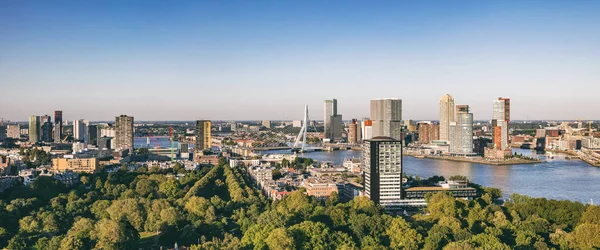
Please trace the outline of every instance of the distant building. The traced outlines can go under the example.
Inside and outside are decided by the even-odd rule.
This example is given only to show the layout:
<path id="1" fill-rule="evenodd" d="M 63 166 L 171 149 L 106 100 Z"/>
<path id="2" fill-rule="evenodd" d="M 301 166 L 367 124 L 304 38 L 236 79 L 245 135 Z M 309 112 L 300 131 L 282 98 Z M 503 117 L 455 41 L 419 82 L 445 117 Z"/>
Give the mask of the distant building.
<path id="1" fill-rule="evenodd" d="M 440 140 L 439 135 L 440 128 L 439 125 L 437 125 L 429 123 L 419 123 L 418 126 L 418 138 L 419 143 L 424 144 L 428 144 L 432 141 L 435 141 Z"/>
<path id="2" fill-rule="evenodd" d="M 198 120 L 197 122 L 196 120 L 195 131 L 195 135 L 196 139 L 195 144 L 195 149 L 197 153 L 201 153 L 204 150 L 210 149 L 211 147 L 211 121 L 207 120 Z"/>
<path id="3" fill-rule="evenodd" d="M 85 121 L 80 119 L 81 120 L 74 120 L 73 123 L 73 137 L 75 141 L 86 141 L 87 131 L 87 126 Z"/>
<path id="4" fill-rule="evenodd" d="M 494 101 L 493 112 L 493 118 L 496 122 L 496 126 L 493 127 L 494 131 L 494 140 L 495 148 L 504 150 L 509 148 L 509 143 L 508 134 L 510 118 L 510 98 L 500 98 Z M 496 132 L 497 129 L 500 132 Z"/>
<path id="5" fill-rule="evenodd" d="M 446 93 L 440 100 L 440 124 L 439 128 L 440 130 L 439 135 L 439 139 L 443 141 L 450 141 L 450 124 L 455 122 L 454 109 L 455 105 L 454 100 L 452 96 Z"/>
<path id="6" fill-rule="evenodd" d="M 40 141 L 40 129 L 41 131 L 40 117 L 38 116 L 31 116 L 29 119 L 29 141 L 35 143 Z"/>
<path id="7" fill-rule="evenodd" d="M 338 114 L 337 105 L 337 99 L 330 100 L 324 100 L 324 126 L 325 138 L 331 141 L 342 141 L 342 115 Z"/>
<path id="8" fill-rule="evenodd" d="M 58 143 L 62 142 L 63 136 L 63 125 L 62 127 L 63 118 L 62 111 L 54 111 L 54 142 Z"/>
<path id="9" fill-rule="evenodd" d="M 361 130 L 362 140 L 367 140 L 371 139 L 373 134 L 372 131 L 372 122 L 370 119 L 366 119 L 362 121 L 361 122 Z"/>
<path id="10" fill-rule="evenodd" d="M 88 125 L 87 128 L 87 133 L 88 143 L 92 145 L 97 145 L 98 135 L 98 125 Z"/>
<path id="11" fill-rule="evenodd" d="M 393 138 L 397 140 L 402 140 L 402 99 L 380 99 L 378 100 L 370 100 L 370 113 L 372 122 L 373 132 L 373 137 L 389 137 Z"/>
<path id="12" fill-rule="evenodd" d="M 97 140 L 97 147 L 100 149 L 110 149 L 112 148 L 111 141 L 114 138 L 112 137 L 99 137 Z"/>
<path id="13" fill-rule="evenodd" d="M 356 119 L 352 119 L 351 123 L 349 125 L 348 139 L 348 143 L 354 144 L 358 143 L 359 139 L 359 135 L 358 124 Z"/>
<path id="14" fill-rule="evenodd" d="M 7 127 L 6 133 L 8 138 L 19 139 L 21 136 L 21 128 L 19 124 L 8 124 Z"/>
<path id="15" fill-rule="evenodd" d="M 262 126 L 266 128 L 271 128 L 271 121 L 269 120 L 263 120 L 262 122 Z"/>
<path id="16" fill-rule="evenodd" d="M 375 203 L 384 206 L 389 205 L 397 201 L 402 199 L 402 142 L 389 137 L 375 137 L 363 143 L 362 156 L 364 169 L 365 191 L 365 195 Z"/>
<path id="17" fill-rule="evenodd" d="M 302 126 L 302 120 L 294 120 L 292 123 L 292 127 L 299 128 L 303 127 Z"/>
<path id="18" fill-rule="evenodd" d="M 473 155 L 473 114 L 469 112 L 469 105 L 456 105 L 456 123 L 450 123 L 450 153 L 460 155 Z"/>
<path id="19" fill-rule="evenodd" d="M 412 120 L 405 120 L 404 123 L 404 125 L 407 129 L 409 133 L 413 133 L 417 132 L 417 124 Z"/>
<path id="20" fill-rule="evenodd" d="M 179 146 L 180 158 L 184 159 L 188 159 L 190 158 L 189 145 L 188 143 L 179 143 L 178 148 Z"/>
<path id="21" fill-rule="evenodd" d="M 536 129 L 536 138 L 544 138 L 546 135 L 546 130 L 544 129 Z"/>
<path id="22" fill-rule="evenodd" d="M 125 115 L 120 116 L 116 117 L 116 122 L 115 126 L 116 130 L 115 145 L 117 150 L 123 150 L 128 149 L 132 154 L 134 151 L 134 143 L 133 145 L 134 137 L 134 131 L 133 127 L 134 121 L 134 117 L 129 116 Z"/>
<path id="23" fill-rule="evenodd" d="M 93 173 L 97 171 L 98 160 L 95 158 L 78 158 L 72 159 L 60 158 L 56 158 L 52 160 L 53 170 L 61 172 L 65 171 L 80 172 Z"/>
<path id="24" fill-rule="evenodd" d="M 44 142 L 52 142 L 53 140 L 53 124 L 49 121 L 46 120 L 45 122 L 41 123 L 40 136 L 40 140 Z"/>

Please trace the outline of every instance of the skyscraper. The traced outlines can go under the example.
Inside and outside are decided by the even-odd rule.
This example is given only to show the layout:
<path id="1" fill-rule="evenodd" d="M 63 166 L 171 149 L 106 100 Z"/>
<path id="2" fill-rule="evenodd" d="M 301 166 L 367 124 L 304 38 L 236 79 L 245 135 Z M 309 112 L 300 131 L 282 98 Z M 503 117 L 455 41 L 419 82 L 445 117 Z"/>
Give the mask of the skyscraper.
<path id="1" fill-rule="evenodd" d="M 510 98 L 500 98 L 494 101 L 493 110 L 493 118 L 495 125 L 493 128 L 494 130 L 494 144 L 496 149 L 500 149 L 504 150 L 509 148 L 508 132 L 510 119 Z"/>
<path id="2" fill-rule="evenodd" d="M 86 135 L 87 135 L 86 130 L 86 124 L 85 124 L 84 120 L 74 120 L 73 123 L 73 137 L 75 141 L 85 141 Z"/>
<path id="3" fill-rule="evenodd" d="M 195 149 L 196 153 L 200 153 L 204 150 L 210 149 L 211 147 L 211 121 L 207 120 L 198 120 L 197 122 L 196 120 L 195 131 L 195 138 L 196 136 Z"/>
<path id="4" fill-rule="evenodd" d="M 469 112 L 469 105 L 456 105 L 456 122 L 450 123 L 450 153 L 461 155 L 473 155 L 473 114 Z"/>
<path id="5" fill-rule="evenodd" d="M 59 143 L 61 142 L 63 138 L 62 123 L 63 122 L 62 115 L 62 111 L 55 111 L 54 114 L 54 142 Z"/>
<path id="6" fill-rule="evenodd" d="M 87 128 L 87 134 L 86 138 L 88 139 L 87 143 L 97 146 L 98 132 L 98 125 L 88 125 Z"/>
<path id="7" fill-rule="evenodd" d="M 446 93 L 440 100 L 440 122 L 439 129 L 440 127 L 439 135 L 439 139 L 443 141 L 450 141 L 450 123 L 455 122 L 454 112 L 454 108 L 455 104 L 452 96 Z"/>
<path id="8" fill-rule="evenodd" d="M 38 116 L 30 116 L 29 121 L 29 141 L 34 143 L 40 141 L 40 132 L 41 128 L 40 121 L 40 117 Z"/>
<path id="9" fill-rule="evenodd" d="M 40 140 L 44 142 L 51 142 L 53 141 L 52 134 L 52 129 L 53 125 L 52 124 L 48 119 L 44 119 L 45 122 L 43 122 L 41 123 L 40 136 Z"/>
<path id="10" fill-rule="evenodd" d="M 342 139 L 342 115 L 337 113 L 337 99 L 330 100 L 325 100 L 324 105 L 324 129 L 325 139 L 329 139 L 331 141 L 338 141 Z"/>
<path id="11" fill-rule="evenodd" d="M 354 144 L 358 142 L 358 135 L 359 133 L 357 120 L 356 119 L 352 119 L 351 123 L 349 125 L 348 139 L 348 143 Z"/>
<path id="12" fill-rule="evenodd" d="M 375 137 L 364 142 L 362 150 L 362 159 L 364 168 L 365 182 L 365 193 L 367 197 L 377 204 L 384 206 L 393 204 L 395 202 L 402 199 L 402 142 L 389 137 Z"/>
<path id="13" fill-rule="evenodd" d="M 133 132 L 134 117 L 129 116 L 125 115 L 120 116 L 116 117 L 116 122 L 115 126 L 116 130 L 115 137 L 115 145 L 116 149 L 121 150 L 129 150 L 129 153 L 133 153 L 134 147 L 133 140 L 134 142 L 134 130 Z"/>
<path id="14" fill-rule="evenodd" d="M 372 121 L 369 119 L 363 119 L 365 120 L 361 121 L 361 134 L 362 140 L 368 140 L 372 138 Z"/>
<path id="15" fill-rule="evenodd" d="M 393 138 L 397 140 L 402 140 L 402 99 L 380 99 L 378 100 L 371 100 L 370 105 L 370 111 L 372 123 L 373 131 L 373 137 L 377 137 L 381 136 Z"/>

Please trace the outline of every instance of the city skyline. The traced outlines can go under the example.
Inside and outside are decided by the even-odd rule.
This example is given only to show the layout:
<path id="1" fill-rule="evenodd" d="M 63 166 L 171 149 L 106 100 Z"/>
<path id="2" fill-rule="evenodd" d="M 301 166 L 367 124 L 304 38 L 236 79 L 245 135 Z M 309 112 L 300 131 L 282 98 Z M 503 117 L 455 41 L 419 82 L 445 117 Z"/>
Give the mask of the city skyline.
<path id="1" fill-rule="evenodd" d="M 216 2 L 169 4 L 158 2 L 131 4 L 109 1 L 104 4 L 77 2 L 58 4 L 39 1 L 1 3 L 0 18 L 0 33 L 5 34 L 0 40 L 0 82 L 5 98 L 0 99 L 0 119 L 25 122 L 30 114 L 51 114 L 52 110 L 65 110 L 68 119 L 109 120 L 118 113 L 132 114 L 142 120 L 193 120 L 205 117 L 214 120 L 292 120 L 301 118 L 304 104 L 314 108 L 311 117 L 324 117 L 319 108 L 324 99 L 337 98 L 340 111 L 347 119 L 365 117 L 369 114 L 368 100 L 390 97 L 404 100 L 404 117 L 416 120 L 437 120 L 439 97 L 449 92 L 457 100 L 469 103 L 476 120 L 490 120 L 489 100 L 510 95 L 516 108 L 511 111 L 512 120 L 600 119 L 592 107 L 600 106 L 598 76 L 600 52 L 597 47 L 600 37 L 591 24 L 600 22 L 598 2 L 516 2 L 407 3 L 392 2 L 376 5 L 357 2 L 302 3 L 239 2 L 237 6 Z"/>

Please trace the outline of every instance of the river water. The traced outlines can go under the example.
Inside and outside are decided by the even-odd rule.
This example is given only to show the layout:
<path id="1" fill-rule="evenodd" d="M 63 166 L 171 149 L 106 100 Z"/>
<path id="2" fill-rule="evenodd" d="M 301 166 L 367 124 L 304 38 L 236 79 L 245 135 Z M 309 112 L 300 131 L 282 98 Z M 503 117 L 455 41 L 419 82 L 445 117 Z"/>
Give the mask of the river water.
<path id="1" fill-rule="evenodd" d="M 464 162 L 458 162 L 430 159 L 420 159 L 407 156 L 403 157 L 403 172 L 409 175 L 417 175 L 423 178 L 427 178 L 436 175 L 441 175 L 447 178 L 453 175 L 460 175 L 467 176 L 473 182 L 488 187 L 493 187 L 501 189 L 506 197 L 513 193 L 517 193 L 535 197 L 544 197 L 549 199 L 578 201 L 584 203 L 589 203 L 592 198 L 596 204 L 600 202 L 600 168 L 591 166 L 581 160 L 566 160 L 564 155 L 555 155 L 554 159 L 546 159 L 545 155 L 540 155 L 531 150 L 514 149 L 514 151 L 520 154 L 537 157 L 546 162 L 536 164 L 530 164 L 498 166 Z M 302 153 L 302 157 L 308 157 L 318 161 L 330 161 L 340 166 L 345 158 L 360 157 L 360 151 L 352 151 L 319 152 Z M 266 151 L 263 153 L 276 153 L 289 154 L 289 150 L 279 150 L 275 151 Z"/>

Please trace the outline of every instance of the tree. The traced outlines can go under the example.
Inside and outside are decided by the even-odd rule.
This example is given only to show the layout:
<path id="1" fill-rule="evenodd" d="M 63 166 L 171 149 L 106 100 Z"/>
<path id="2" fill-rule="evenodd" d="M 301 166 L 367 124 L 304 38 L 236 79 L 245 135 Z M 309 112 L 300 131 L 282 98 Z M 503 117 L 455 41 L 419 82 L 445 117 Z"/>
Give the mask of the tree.
<path id="1" fill-rule="evenodd" d="M 390 240 L 390 249 L 419 249 L 419 245 L 423 242 L 423 238 L 416 230 L 412 229 L 406 221 L 400 217 L 395 217 L 392 221 L 389 227 L 386 232 Z"/>
<path id="2" fill-rule="evenodd" d="M 275 169 L 273 170 L 272 171 L 272 178 L 273 180 L 277 180 L 283 177 L 283 174 L 279 171 L 281 170 Z"/>
<path id="3" fill-rule="evenodd" d="M 427 208 L 432 218 L 440 218 L 446 216 L 452 217 L 456 217 L 456 212 L 457 214 L 455 200 L 449 193 L 445 192 L 439 192 L 434 194 L 426 194 L 426 200 L 428 204 Z"/>
<path id="4" fill-rule="evenodd" d="M 159 187 L 159 192 L 163 194 L 168 198 L 176 198 L 176 195 L 179 189 L 179 186 L 177 181 L 173 178 L 170 178 L 160 183 L 158 189 Z"/>
<path id="5" fill-rule="evenodd" d="M 598 224 L 582 223 L 576 227 L 574 231 L 567 237 L 571 243 L 571 247 L 578 249 L 596 249 L 600 248 L 600 225 Z"/>
<path id="6" fill-rule="evenodd" d="M 265 241 L 269 249 L 276 250 L 290 250 L 295 249 L 294 240 L 289 234 L 289 232 L 284 228 L 277 228 L 271 232 Z"/>
<path id="7" fill-rule="evenodd" d="M 582 215 L 580 222 L 581 223 L 589 223 L 596 224 L 600 225 L 600 206 L 596 206 L 590 205 Z"/>
<path id="8" fill-rule="evenodd" d="M 94 228 L 94 232 L 91 234 L 96 241 L 96 249 L 126 249 L 131 243 L 136 241 L 139 236 L 138 234 L 136 238 L 136 233 L 132 233 L 130 229 L 127 229 L 125 225 L 116 221 L 108 219 L 102 219 L 96 223 Z"/>

